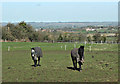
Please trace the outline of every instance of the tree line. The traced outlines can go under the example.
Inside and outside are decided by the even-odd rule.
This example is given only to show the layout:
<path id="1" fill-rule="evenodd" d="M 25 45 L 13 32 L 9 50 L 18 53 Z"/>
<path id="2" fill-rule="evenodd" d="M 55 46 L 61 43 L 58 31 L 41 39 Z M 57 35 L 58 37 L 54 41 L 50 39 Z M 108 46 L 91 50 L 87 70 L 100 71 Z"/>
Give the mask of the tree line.
<path id="1" fill-rule="evenodd" d="M 31 25 L 26 23 L 26 22 L 23 21 L 16 24 L 17 25 L 10 23 L 9 23 L 5 26 L 2 27 L 2 40 L 13 41 L 17 41 L 15 40 L 19 41 L 34 42 L 77 42 L 75 41 L 80 42 L 85 42 L 83 41 L 92 42 L 90 41 L 98 42 L 102 42 L 100 41 L 105 42 L 106 40 L 106 36 L 101 36 L 101 34 L 99 33 L 97 33 L 92 36 L 87 36 L 86 34 L 78 33 L 79 34 L 71 33 L 67 33 L 56 31 L 53 32 L 45 31 L 44 32 L 40 30 L 36 31 Z"/>

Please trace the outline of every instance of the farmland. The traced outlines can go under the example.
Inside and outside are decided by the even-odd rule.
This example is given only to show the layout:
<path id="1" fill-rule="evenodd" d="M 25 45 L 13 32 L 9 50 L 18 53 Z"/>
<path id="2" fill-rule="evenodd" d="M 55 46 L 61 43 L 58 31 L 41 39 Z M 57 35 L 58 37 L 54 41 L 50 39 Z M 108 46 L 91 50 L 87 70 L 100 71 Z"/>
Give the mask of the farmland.
<path id="1" fill-rule="evenodd" d="M 117 82 L 118 80 L 118 45 L 116 44 L 89 44 L 71 43 L 50 43 L 30 42 L 3 42 L 2 45 L 2 81 L 5 82 Z M 74 48 L 75 46 L 73 45 L 76 45 L 77 49 L 80 45 L 84 45 L 85 47 L 85 55 L 84 53 L 85 58 L 85 62 L 82 67 L 83 70 L 80 72 L 76 70 L 73 70 L 72 67 L 73 67 L 72 62 L 70 55 L 70 50 Z M 41 58 L 41 63 L 40 61 L 41 66 L 37 67 L 33 67 L 33 62 L 31 56 L 31 52 L 30 48 L 35 47 L 39 45 L 42 49 L 43 53 L 43 58 Z M 8 47 L 10 47 L 10 49 L 8 52 Z M 67 46 L 65 51 L 65 45 Z M 91 52 L 90 49 L 90 45 L 91 47 Z"/>

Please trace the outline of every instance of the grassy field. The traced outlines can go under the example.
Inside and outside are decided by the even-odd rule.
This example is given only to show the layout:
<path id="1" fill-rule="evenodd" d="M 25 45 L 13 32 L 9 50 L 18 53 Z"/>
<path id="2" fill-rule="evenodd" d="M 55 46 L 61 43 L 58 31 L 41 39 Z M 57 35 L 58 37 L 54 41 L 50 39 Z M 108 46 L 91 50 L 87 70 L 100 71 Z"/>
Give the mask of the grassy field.
<path id="1" fill-rule="evenodd" d="M 85 46 L 85 62 L 82 67 L 83 69 L 80 73 L 79 71 L 70 69 L 70 67 L 73 67 L 71 58 L 70 53 L 71 49 L 75 48 L 74 47 L 74 43 L 41 43 L 33 42 L 35 43 L 27 42 L 3 42 L 2 45 L 2 81 L 5 82 L 117 82 L 118 80 L 118 45 L 116 44 L 88 44 L 84 45 L 85 44 L 76 43 L 76 45 L 77 49 L 80 45 L 83 45 Z M 37 67 L 33 67 L 33 62 L 31 56 L 31 52 L 30 48 L 33 47 L 37 47 L 35 46 L 39 46 L 42 48 L 43 54 L 43 58 L 41 58 L 41 66 Z M 10 51 L 8 51 L 8 46 L 10 46 Z M 65 49 L 65 44 L 67 47 L 66 52 Z M 90 45 L 91 47 L 91 52 L 90 49 Z"/>

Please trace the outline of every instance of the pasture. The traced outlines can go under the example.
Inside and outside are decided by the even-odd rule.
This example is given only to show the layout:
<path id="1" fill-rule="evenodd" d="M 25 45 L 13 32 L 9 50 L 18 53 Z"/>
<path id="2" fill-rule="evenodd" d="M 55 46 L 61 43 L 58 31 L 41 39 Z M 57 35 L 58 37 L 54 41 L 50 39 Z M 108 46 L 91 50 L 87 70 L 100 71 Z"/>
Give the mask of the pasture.
<path id="1" fill-rule="evenodd" d="M 46 43 L 32 42 L 34 43 L 28 42 L 3 42 L 2 45 L 2 81 L 5 82 L 117 82 L 118 80 L 118 45 L 116 44 L 89 44 L 71 43 Z M 74 44 L 76 44 L 77 49 L 80 45 L 84 45 L 85 47 L 85 52 L 84 54 L 85 58 L 85 62 L 82 67 L 83 70 L 81 72 L 72 69 L 73 66 L 70 54 L 71 49 L 75 48 L 74 47 Z M 32 65 L 34 64 L 32 59 L 31 56 L 31 47 L 37 47 L 35 46 L 40 46 L 43 52 L 43 58 L 41 58 L 41 63 L 40 61 L 41 66 L 37 67 L 33 67 Z M 8 52 L 8 47 L 10 47 L 9 51 Z M 66 46 L 66 51 L 65 48 L 65 44 Z M 91 52 L 90 49 L 90 45 L 91 47 Z"/>

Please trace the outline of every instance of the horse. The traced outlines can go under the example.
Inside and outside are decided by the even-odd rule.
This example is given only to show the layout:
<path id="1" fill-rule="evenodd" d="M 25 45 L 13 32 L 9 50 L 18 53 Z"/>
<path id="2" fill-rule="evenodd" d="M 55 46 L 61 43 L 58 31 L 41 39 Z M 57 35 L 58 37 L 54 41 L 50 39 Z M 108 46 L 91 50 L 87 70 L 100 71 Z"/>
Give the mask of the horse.
<path id="1" fill-rule="evenodd" d="M 31 55 L 32 59 L 34 62 L 34 67 L 36 67 L 37 65 L 37 61 L 38 61 L 38 66 L 41 66 L 40 65 L 40 57 L 43 57 L 42 50 L 40 47 L 33 47 L 35 48 L 31 48 Z M 37 60 L 37 59 L 38 59 L 38 60 Z"/>
<path id="2" fill-rule="evenodd" d="M 71 56 L 74 68 L 75 69 L 77 70 L 77 62 L 79 65 L 79 71 L 82 70 L 81 65 L 83 65 L 84 59 L 84 46 L 80 46 L 80 48 L 75 48 L 71 50 Z"/>

